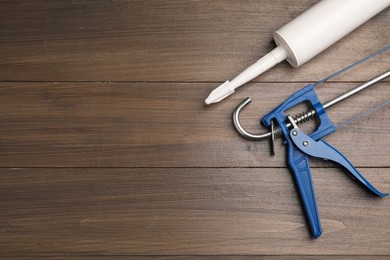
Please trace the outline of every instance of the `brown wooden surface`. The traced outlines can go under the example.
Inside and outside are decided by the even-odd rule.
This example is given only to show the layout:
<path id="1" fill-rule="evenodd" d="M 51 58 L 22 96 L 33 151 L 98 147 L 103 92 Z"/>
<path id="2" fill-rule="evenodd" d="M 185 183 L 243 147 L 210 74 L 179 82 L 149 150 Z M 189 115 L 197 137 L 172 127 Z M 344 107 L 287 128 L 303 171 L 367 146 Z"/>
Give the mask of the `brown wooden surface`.
<path id="1" fill-rule="evenodd" d="M 17 83 L 0 83 L 1 109 L 0 162 L 3 167 L 209 167 L 285 167 L 284 147 L 278 142 L 277 156 L 271 158 L 268 142 L 253 142 L 242 139 L 233 129 L 231 121 L 231 112 L 243 97 L 238 94 L 217 105 L 206 107 L 202 101 L 214 83 Z M 339 130 L 336 134 L 326 137 L 326 140 L 338 147 L 358 166 L 371 167 L 389 167 L 390 141 L 390 118 L 383 116 L 389 113 L 389 108 L 385 107 Z M 245 125 L 257 131 L 266 131 L 261 126 L 256 127 L 259 117 L 274 107 L 291 93 L 305 85 L 301 83 L 257 83 L 246 87 L 243 92 L 255 100 L 242 115 Z M 357 95 L 328 110 L 336 125 L 353 116 L 387 100 L 390 94 L 389 82 L 384 82 L 366 91 L 367 95 Z M 319 87 L 318 93 L 325 101 L 354 87 L 357 83 L 332 83 Z M 313 162 L 313 165 L 324 165 L 324 163 Z M 364 139 L 364 143 L 355 141 Z"/>
<path id="2" fill-rule="evenodd" d="M 195 256 L 153 256 L 112 256 L 91 255 L 81 256 L 47 256 L 42 255 L 38 256 L 32 256 L 12 257 L 12 259 L 23 260 L 50 259 L 56 259 L 61 260 L 65 259 L 80 260 L 91 259 L 91 258 L 100 260 L 101 259 L 128 260 L 149 260 L 157 258 L 163 260 L 181 260 L 186 259 L 203 260 L 207 259 L 222 260 L 230 260 L 234 259 L 243 260 L 274 260 L 278 259 L 285 260 L 314 260 L 321 259 L 344 260 L 351 259 L 351 256 L 328 255 L 316 256 L 318 255 L 302 256 L 303 255 L 295 256 L 269 256 L 236 255 L 226 256 L 228 255 L 220 256 L 211 255 Z M 389 256 L 378 256 L 362 255 L 360 256 L 353 256 L 353 259 L 360 260 L 373 260 L 371 259 L 387 260 Z M 9 257 L 0 257 L 0 259 L 9 259 Z"/>
<path id="3" fill-rule="evenodd" d="M 324 232 L 321 238 L 315 241 L 311 240 L 301 210 L 293 181 L 287 169 L 283 168 L 248 169 L 244 168 L 218 169 L 200 168 L 172 169 L 129 168 L 117 169 L 87 168 L 67 169 L 3 169 L 0 191 L 2 209 L 0 219 L 6 220 L 1 227 L 0 232 L 7 235 L 0 245 L 0 249 L 3 254 L 125 254 L 206 254 L 268 254 L 278 255 L 293 254 L 388 254 L 390 205 L 386 199 L 377 199 L 361 189 L 337 168 L 323 169 L 314 169 L 313 173 Z M 361 169 L 367 178 L 383 190 L 390 190 L 390 169 L 366 169 Z M 355 244 L 359 237 L 359 247 Z"/>
<path id="4" fill-rule="evenodd" d="M 0 53 L 1 58 L 0 79 L 4 80 L 98 81 L 225 81 L 268 52 L 273 48 L 272 33 L 318 1 L 314 0 L 301 0 L 290 3 L 286 0 L 252 1 L 248 0 L 184 1 L 175 0 L 123 1 L 59 1 L 18 1 L 10 0 L 0 2 L 1 14 L 0 18 L 1 30 Z M 289 81 L 318 80 L 388 44 L 390 35 L 389 25 L 390 11 L 385 11 L 333 46 L 314 60 L 297 70 L 284 63 L 258 78 L 256 81 Z M 388 64 L 388 60 L 384 59 L 373 68 L 358 74 L 346 74 L 342 77 L 346 80 L 365 80 L 382 67 Z"/>
<path id="5" fill-rule="evenodd" d="M 283 1 L 177 1 L 59 1 L 0 1 L 0 259 L 47 259 L 150 259 L 153 255 L 163 259 L 182 259 L 186 256 L 196 259 L 387 259 L 390 254 L 390 200 L 374 198 L 332 164 L 312 160 L 313 176 L 324 233 L 318 241 L 310 238 L 291 175 L 285 165 L 285 149 L 279 140 L 275 158 L 269 155 L 268 142 L 252 142 L 240 138 L 231 126 L 231 112 L 244 97 L 250 96 L 254 101 L 242 114 L 243 124 L 252 131 L 264 131 L 257 123 L 260 117 L 306 84 L 320 79 L 390 43 L 390 9 L 383 12 L 301 68 L 293 69 L 285 62 L 256 79 L 220 104 L 207 107 L 202 102 L 212 89 L 272 49 L 271 33 L 314 4 L 317 0 Z M 341 150 L 379 190 L 390 192 L 390 128 L 389 108 L 383 108 L 341 129 L 324 139 Z M 317 88 L 320 98 L 325 101 L 390 68 L 389 53 L 385 53 Z M 327 111 L 336 125 L 387 100 L 390 94 L 390 79 Z"/>

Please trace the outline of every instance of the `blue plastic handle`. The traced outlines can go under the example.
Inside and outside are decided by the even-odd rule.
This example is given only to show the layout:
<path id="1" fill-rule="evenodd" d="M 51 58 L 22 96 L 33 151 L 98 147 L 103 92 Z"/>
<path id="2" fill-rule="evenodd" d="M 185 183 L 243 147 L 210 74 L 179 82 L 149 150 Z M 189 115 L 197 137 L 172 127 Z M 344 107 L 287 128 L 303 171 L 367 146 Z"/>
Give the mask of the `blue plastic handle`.
<path id="1" fill-rule="evenodd" d="M 270 127 L 272 120 L 276 120 L 277 124 L 283 135 L 288 148 L 287 150 L 288 164 L 294 176 L 295 182 L 298 189 L 300 199 L 313 237 L 317 238 L 321 235 L 322 231 L 316 200 L 311 174 L 308 156 L 301 152 L 294 144 L 289 136 L 289 130 L 286 124 L 286 117 L 285 112 L 298 104 L 304 102 L 309 102 L 315 111 L 320 123 L 315 132 L 311 135 L 314 139 L 318 139 L 335 131 L 335 128 L 331 122 L 313 88 L 313 85 L 309 84 L 302 89 L 293 94 L 284 102 L 268 114 L 262 118 L 262 124 L 267 127 Z"/>
<path id="2" fill-rule="evenodd" d="M 318 158 L 331 161 L 336 163 L 342 166 L 349 173 L 352 178 L 375 195 L 382 197 L 388 196 L 388 194 L 382 193 L 379 191 L 362 176 L 343 154 L 342 154 L 336 149 L 327 143 L 321 140 L 316 141 L 311 138 L 303 132 L 298 128 L 295 128 L 290 131 L 290 136 L 292 141 L 298 149 L 305 154 Z"/>
<path id="3" fill-rule="evenodd" d="M 313 237 L 318 238 L 322 234 L 322 230 L 317 206 L 315 193 L 311 175 L 310 166 L 308 156 L 303 153 L 298 149 L 290 142 L 288 145 L 288 163 L 291 170 L 294 176 L 295 181 L 302 204 L 306 217 L 308 223 Z"/>
<path id="4" fill-rule="evenodd" d="M 332 147 L 319 139 L 337 130 L 336 129 L 325 112 L 325 110 L 314 90 L 314 85 L 310 84 L 292 95 L 284 102 L 268 114 L 262 118 L 262 124 L 267 127 L 271 127 L 271 122 L 275 120 L 285 139 L 288 149 L 288 164 L 294 176 L 297 187 L 307 220 L 314 238 L 318 238 L 322 233 L 313 184 L 311 176 L 310 167 L 308 159 L 308 155 L 332 161 L 339 164 L 345 168 L 354 179 L 374 194 L 382 197 L 387 195 L 380 192 L 365 179 L 342 154 Z M 296 128 L 294 130 L 299 131 L 299 139 L 291 133 L 286 123 L 286 111 L 291 108 L 302 102 L 309 102 L 314 110 L 316 111 L 316 115 L 319 120 L 319 125 L 315 132 L 308 136 Z M 305 140 L 309 142 L 306 147 L 303 143 Z"/>

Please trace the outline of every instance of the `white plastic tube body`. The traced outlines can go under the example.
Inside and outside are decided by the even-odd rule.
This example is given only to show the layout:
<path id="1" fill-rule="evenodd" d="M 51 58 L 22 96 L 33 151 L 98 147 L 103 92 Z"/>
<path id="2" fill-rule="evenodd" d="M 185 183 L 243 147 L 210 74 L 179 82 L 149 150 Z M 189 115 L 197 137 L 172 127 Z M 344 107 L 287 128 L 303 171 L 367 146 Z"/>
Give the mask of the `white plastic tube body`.
<path id="1" fill-rule="evenodd" d="M 348 34 L 390 5 L 390 0 L 322 0 L 299 16 L 284 26 L 274 33 L 274 39 L 277 45 L 283 47 L 287 53 L 287 60 L 293 67 L 298 67 L 306 62 Z"/>
<path id="2" fill-rule="evenodd" d="M 371 18 L 386 8 L 390 6 L 390 0 L 323 0 L 318 3 L 274 33 L 274 39 L 278 47 L 253 64 L 237 76 L 232 81 L 227 81 L 212 91 L 205 101 L 206 104 L 217 103 L 233 93 L 237 88 L 268 70 L 285 59 L 294 67 L 298 67 L 306 62 L 333 44 Z"/>

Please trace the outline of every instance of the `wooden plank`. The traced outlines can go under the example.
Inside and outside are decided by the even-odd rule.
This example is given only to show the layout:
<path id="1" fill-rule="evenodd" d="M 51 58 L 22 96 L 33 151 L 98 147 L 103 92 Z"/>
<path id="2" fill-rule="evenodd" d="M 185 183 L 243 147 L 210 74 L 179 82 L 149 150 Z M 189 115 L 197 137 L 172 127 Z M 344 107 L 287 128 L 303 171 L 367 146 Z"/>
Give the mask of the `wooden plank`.
<path id="1" fill-rule="evenodd" d="M 285 167 L 284 147 L 279 140 L 277 144 L 277 156 L 271 158 L 268 142 L 254 142 L 243 139 L 232 129 L 231 114 L 235 106 L 247 95 L 253 98 L 253 103 L 242 113 L 243 125 L 254 131 L 265 131 L 258 124 L 258 118 L 276 106 L 296 90 L 302 87 L 303 83 L 262 83 L 252 84 L 244 91 L 238 91 L 236 95 L 217 105 L 205 106 L 203 100 L 212 84 L 208 83 L 71 83 L 36 83 L 0 83 L 0 166 L 5 167 Z M 341 129 L 324 139 L 342 151 L 355 165 L 363 167 L 389 167 L 390 141 L 390 119 L 388 115 L 389 108 L 385 107 Z M 390 94 L 389 82 L 384 82 L 361 94 L 351 98 L 328 110 L 330 116 L 336 124 L 387 100 Z M 318 88 L 318 94 L 323 100 L 327 100 L 354 87 L 355 83 L 331 83 Z M 313 160 L 313 166 L 331 166 Z"/>
<path id="2" fill-rule="evenodd" d="M 387 259 L 390 254 L 390 205 L 387 199 L 374 198 L 355 184 L 339 170 L 326 163 L 313 161 L 313 174 L 324 231 L 319 241 L 310 238 L 291 176 L 285 166 L 284 147 L 278 142 L 276 157 L 271 159 L 267 142 L 255 143 L 241 139 L 233 130 L 229 113 L 247 94 L 255 101 L 241 116 L 245 126 L 254 131 L 263 129 L 255 126 L 258 118 L 308 82 L 314 82 L 388 44 L 390 9 L 383 12 L 302 68 L 293 70 L 286 62 L 263 75 L 221 104 L 208 107 L 203 105 L 203 100 L 218 83 L 230 78 L 273 48 L 271 33 L 318 1 L 300 0 L 289 6 L 284 0 L 248 1 L 161 1 L 66 1 L 13 1 L 0 1 L 0 259 L 149 259 L 155 256 L 160 259 L 208 258 L 223 259 Z M 376 187 L 385 192 L 390 190 L 390 138 L 388 108 L 384 108 L 340 130 L 326 139 L 345 154 Z M 350 71 L 317 90 L 322 100 L 327 100 L 376 74 L 388 69 L 389 51 Z M 390 92 L 388 79 L 366 94 L 357 96 L 328 111 L 335 124 L 389 99 Z M 72 168 L 15 168 L 11 167 L 76 167 Z"/>
<path id="3" fill-rule="evenodd" d="M 234 255 L 230 256 L 226 255 L 222 256 L 216 256 L 212 255 L 204 256 L 141 256 L 128 256 L 108 255 L 104 256 L 98 255 L 94 255 L 90 256 L 36 256 L 38 257 L 31 256 L 27 257 L 27 256 L 18 257 L 12 256 L 12 259 L 21 260 L 51 259 L 61 260 L 68 259 L 75 260 L 96 259 L 100 260 L 101 259 L 128 260 L 149 260 L 153 259 L 166 260 L 184 260 L 182 259 L 207 260 L 209 259 L 214 260 L 317 260 L 321 259 L 344 260 L 348 260 L 352 258 L 358 260 L 387 260 L 389 256 L 366 256 L 341 256 L 327 255 L 317 256 L 319 255 L 306 256 L 302 255 L 298 256 L 275 256 L 253 255 Z M 0 257 L 0 259 L 9 259 L 9 257 Z"/>
<path id="4" fill-rule="evenodd" d="M 211 81 L 222 82 L 230 78 L 268 52 L 273 48 L 272 33 L 308 8 L 315 4 L 318 0 L 300 0 L 290 4 L 288 0 L 244 1 L 175 1 L 171 0 L 135 1 L 46 1 L 42 0 L 26 1 L 9 1 L 0 2 L 1 15 L 0 20 L 0 80 L 5 81 L 190 81 Z M 389 44 L 390 31 L 388 27 L 390 20 L 390 8 L 380 14 L 300 69 L 293 69 L 285 62 L 257 79 L 257 81 L 316 81 Z M 387 55 L 356 73 L 343 75 L 342 80 L 363 80 L 388 67 L 389 56 Z"/>
<path id="5" fill-rule="evenodd" d="M 350 178 L 335 169 L 314 169 L 313 174 L 324 233 L 321 238 L 314 240 L 310 238 L 308 231 L 290 174 L 284 168 L 242 169 L 201 169 L 197 168 L 179 169 L 150 168 L 138 169 L 123 168 L 119 169 L 90 168 L 86 169 L 3 169 L 0 175 L 0 251 L 2 256 L 23 255 L 131 255 L 135 254 L 162 255 L 174 254 L 179 255 L 261 254 L 272 255 L 388 255 L 390 251 L 390 204 L 388 199 L 374 197 L 352 182 Z M 382 191 L 390 191 L 390 168 L 382 169 L 363 169 L 367 178 Z"/>

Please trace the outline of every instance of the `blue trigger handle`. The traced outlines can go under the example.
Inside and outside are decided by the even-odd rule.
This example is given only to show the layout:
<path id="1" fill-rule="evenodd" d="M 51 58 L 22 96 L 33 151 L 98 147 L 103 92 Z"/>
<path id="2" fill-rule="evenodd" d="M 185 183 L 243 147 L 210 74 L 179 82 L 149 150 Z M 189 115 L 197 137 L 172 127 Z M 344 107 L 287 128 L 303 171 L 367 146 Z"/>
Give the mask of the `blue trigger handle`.
<path id="1" fill-rule="evenodd" d="M 388 196 L 388 194 L 382 193 L 378 190 L 359 173 L 354 166 L 350 163 L 348 159 L 336 149 L 327 143 L 322 140 L 315 141 L 308 136 L 298 128 L 296 128 L 290 131 L 290 135 L 291 139 L 297 148 L 302 152 L 311 156 L 334 162 L 338 164 L 344 168 L 348 172 L 352 178 L 369 191 L 375 195 L 382 197 Z"/>
<path id="2" fill-rule="evenodd" d="M 308 156 L 303 153 L 298 149 L 290 142 L 288 145 L 288 164 L 294 176 L 294 178 L 306 217 L 308 223 L 310 227 L 311 233 L 314 238 L 318 238 L 322 234 L 322 230 L 317 206 L 315 193 L 311 175 L 310 166 Z"/>
<path id="3" fill-rule="evenodd" d="M 287 154 L 288 164 L 294 176 L 295 182 L 298 189 L 299 196 L 313 237 L 318 238 L 322 232 L 314 188 L 312 180 L 308 156 L 296 148 L 289 135 L 289 130 L 286 124 L 286 118 L 285 111 L 303 102 L 307 102 L 311 104 L 312 108 L 316 111 L 316 115 L 319 120 L 319 125 L 316 131 L 310 135 L 311 137 L 316 140 L 335 131 L 335 127 L 331 122 L 314 90 L 314 85 L 309 84 L 289 97 L 288 99 L 268 114 L 262 118 L 262 123 L 264 126 L 270 128 L 272 120 L 275 120 L 285 139 L 287 146 Z"/>

